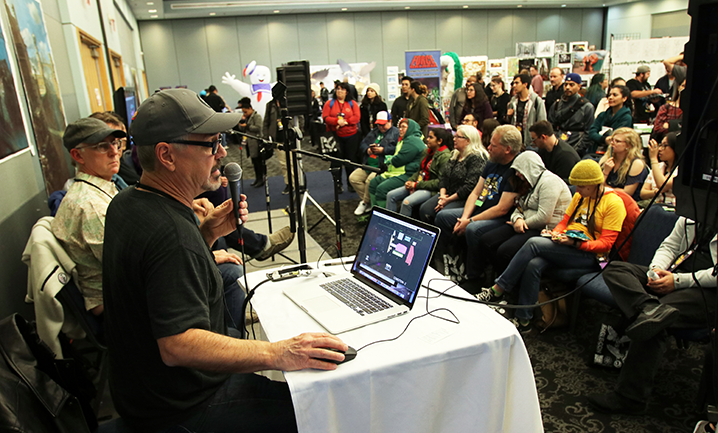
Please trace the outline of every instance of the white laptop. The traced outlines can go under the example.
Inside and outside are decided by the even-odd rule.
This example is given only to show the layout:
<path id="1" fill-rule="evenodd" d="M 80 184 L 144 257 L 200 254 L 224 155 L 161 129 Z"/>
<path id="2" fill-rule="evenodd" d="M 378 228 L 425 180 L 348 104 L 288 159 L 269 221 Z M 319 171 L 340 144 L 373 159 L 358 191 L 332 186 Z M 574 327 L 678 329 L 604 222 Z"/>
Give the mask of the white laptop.
<path id="1" fill-rule="evenodd" d="M 385 209 L 374 207 L 350 272 L 345 272 L 319 282 L 311 281 L 284 290 L 284 294 L 288 297 L 331 333 L 336 334 L 401 315 L 410 311 L 414 304 L 440 233 L 438 228 Z"/>

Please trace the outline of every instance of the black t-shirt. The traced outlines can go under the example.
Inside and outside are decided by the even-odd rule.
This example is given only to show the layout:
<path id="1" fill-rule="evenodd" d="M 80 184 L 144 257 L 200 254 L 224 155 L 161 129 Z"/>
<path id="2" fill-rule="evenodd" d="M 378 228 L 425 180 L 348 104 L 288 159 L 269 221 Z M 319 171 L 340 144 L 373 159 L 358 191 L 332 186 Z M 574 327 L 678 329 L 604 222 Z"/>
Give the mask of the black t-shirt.
<path id="1" fill-rule="evenodd" d="M 494 206 L 499 202 L 503 192 L 513 192 L 509 179 L 514 175 L 514 171 L 511 167 L 512 161 L 507 164 L 503 165 L 489 161 L 486 165 L 481 176 L 484 178 L 484 186 L 482 191 L 479 196 L 477 203 L 482 203 L 477 211 L 481 212 Z"/>
<path id="2" fill-rule="evenodd" d="M 634 115 L 633 117 L 635 121 L 644 121 L 649 119 L 656 114 L 655 106 L 651 102 L 647 96 L 642 98 L 634 98 Z M 626 85 L 631 92 L 636 91 L 644 91 L 651 90 L 651 86 L 648 82 L 642 83 L 635 78 L 628 81 Z"/>
<path id="3" fill-rule="evenodd" d="M 525 108 L 528 101 L 529 100 L 523 101 L 520 100 L 520 98 L 517 102 L 516 115 L 516 121 L 517 125 L 516 125 L 520 132 L 521 130 L 522 132 L 524 125 L 524 118 Z"/>
<path id="4" fill-rule="evenodd" d="M 580 161 L 580 157 L 574 148 L 563 140 L 559 139 L 557 144 L 551 152 L 539 148 L 538 153 L 547 169 L 560 177 L 568 184 L 568 178 L 573 167 Z"/>
<path id="5" fill-rule="evenodd" d="M 103 284 L 105 328 L 110 355 L 110 385 L 115 406 L 119 414 L 135 427 L 156 430 L 181 421 L 213 395 L 230 375 L 181 367 L 168 367 L 161 359 L 157 342 L 159 338 L 180 334 L 194 328 L 227 335 L 222 279 L 211 252 L 199 230 L 192 210 L 174 199 L 129 187 L 115 197 L 107 209 L 103 255 Z"/>
<path id="6" fill-rule="evenodd" d="M 225 107 L 224 100 L 218 95 L 214 93 L 208 93 L 205 98 L 205 100 L 212 109 L 217 112 L 222 112 Z"/>

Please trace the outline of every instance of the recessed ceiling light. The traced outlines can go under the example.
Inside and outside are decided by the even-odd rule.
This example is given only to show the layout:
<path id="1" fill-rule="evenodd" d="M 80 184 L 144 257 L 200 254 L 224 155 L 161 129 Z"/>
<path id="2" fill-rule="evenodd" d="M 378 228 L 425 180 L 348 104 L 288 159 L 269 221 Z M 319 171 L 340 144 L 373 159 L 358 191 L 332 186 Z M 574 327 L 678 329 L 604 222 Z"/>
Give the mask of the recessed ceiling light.
<path id="1" fill-rule="evenodd" d="M 157 13 L 157 10 L 155 9 L 150 9 L 148 12 L 152 14 L 153 13 Z"/>
<path id="2" fill-rule="evenodd" d="M 273 13 L 278 13 L 281 11 L 277 10 L 274 10 Z"/>
<path id="3" fill-rule="evenodd" d="M 150 18 L 158 18 L 158 15 L 150 15 Z"/>
<path id="4" fill-rule="evenodd" d="M 566 4 L 562 4 L 561 8 L 562 7 L 566 7 L 567 5 Z"/>
<path id="5" fill-rule="evenodd" d="M 463 7 L 464 9 L 468 9 L 470 7 L 468 5 L 464 5 Z"/>
<path id="6" fill-rule="evenodd" d="M 405 9 L 405 10 L 409 10 L 411 7 L 410 6 L 406 6 Z"/>
<path id="7" fill-rule="evenodd" d="M 521 8 L 524 6 L 520 4 L 516 6 L 518 7 L 516 8 Z"/>
<path id="8" fill-rule="evenodd" d="M 209 16 L 214 16 L 217 14 L 215 12 L 211 12 L 210 11 Z"/>
<path id="9" fill-rule="evenodd" d="M 150 6 L 154 5 L 154 2 L 147 2 L 147 5 Z"/>
<path id="10" fill-rule="evenodd" d="M 346 8 L 341 8 L 342 11 L 346 11 L 349 9 L 345 7 Z"/>

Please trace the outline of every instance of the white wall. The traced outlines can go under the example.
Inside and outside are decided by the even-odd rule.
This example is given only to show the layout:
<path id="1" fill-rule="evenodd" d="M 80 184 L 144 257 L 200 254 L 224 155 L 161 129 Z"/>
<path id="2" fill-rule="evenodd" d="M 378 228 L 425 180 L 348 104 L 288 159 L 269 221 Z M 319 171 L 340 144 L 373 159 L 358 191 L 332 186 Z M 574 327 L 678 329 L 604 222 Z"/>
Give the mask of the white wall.
<path id="1" fill-rule="evenodd" d="M 560 8 L 556 9 L 523 9 L 451 11 L 421 11 L 309 14 L 152 21 L 139 22 L 150 91 L 165 86 L 185 85 L 198 92 L 214 83 L 227 101 L 235 100 L 236 91 L 220 83 L 226 70 L 239 76 L 244 66 L 253 60 L 270 68 L 274 80 L 276 67 L 293 60 L 306 60 L 315 65 L 335 64 L 338 57 L 348 62 L 377 62 L 371 81 L 385 83 L 386 66 L 397 66 L 404 70 L 404 50 L 438 49 L 444 52 L 453 51 L 461 55 L 486 55 L 492 58 L 514 55 L 516 42 L 552 40 L 559 42 L 584 41 L 600 46 L 603 28 L 603 9 Z"/>
<path id="2" fill-rule="evenodd" d="M 606 23 L 606 33 L 605 46 L 609 48 L 610 42 L 611 34 L 617 35 L 624 34 L 640 34 L 640 36 L 633 39 L 651 39 L 652 14 L 662 13 L 683 10 L 687 10 L 688 6 L 688 0 L 657 0 L 655 1 L 641 1 L 618 6 L 612 6 L 608 8 Z"/>

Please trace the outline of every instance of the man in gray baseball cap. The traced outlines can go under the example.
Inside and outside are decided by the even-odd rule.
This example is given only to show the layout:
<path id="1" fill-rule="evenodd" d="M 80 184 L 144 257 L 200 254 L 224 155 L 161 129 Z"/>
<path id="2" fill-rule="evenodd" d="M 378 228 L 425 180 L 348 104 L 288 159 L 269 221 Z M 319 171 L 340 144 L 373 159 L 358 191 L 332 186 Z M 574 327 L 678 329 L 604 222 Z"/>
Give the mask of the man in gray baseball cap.
<path id="1" fill-rule="evenodd" d="M 110 200 L 127 184 L 115 175 L 119 172 L 121 139 L 126 136 L 125 132 L 111 128 L 102 121 L 94 118 L 83 118 L 67 125 L 62 141 L 70 154 L 77 169 L 73 184 L 69 188 L 58 209 L 56 215 L 51 224 L 51 230 L 70 257 L 77 265 L 78 278 L 76 283 L 84 299 L 86 309 L 96 314 L 102 314 L 102 242 L 104 230 L 105 212 Z"/>
<path id="2" fill-rule="evenodd" d="M 635 77 L 627 82 L 626 85 L 631 91 L 631 97 L 634 102 L 634 116 L 633 118 L 635 123 L 647 122 L 656 115 L 657 110 L 657 106 L 660 102 L 659 96 L 664 92 L 658 88 L 653 89 L 651 85 L 648 81 L 651 73 L 650 67 L 646 65 L 641 65 L 636 68 Z"/>
<path id="3" fill-rule="evenodd" d="M 335 369 L 337 365 L 317 358 L 341 361 L 344 355 L 324 348 L 346 351 L 348 346 L 334 336 L 323 333 L 306 334 L 274 343 L 234 338 L 225 322 L 222 280 L 209 247 L 218 238 L 235 230 L 231 199 L 212 210 L 198 226 L 192 208 L 192 198 L 219 183 L 219 161 L 227 154 L 223 147 L 217 145 L 219 133 L 237 124 L 241 115 L 216 113 L 193 92 L 181 88 L 156 93 L 140 106 L 131 127 L 131 134 L 138 149 L 143 174 L 137 186 L 124 189 L 110 204 L 106 221 L 103 276 L 106 335 L 110 353 L 110 384 L 116 409 L 131 426 L 142 431 L 190 430 L 195 431 L 296 431 L 296 422 L 288 386 L 251 373 L 263 370 Z M 246 204 L 242 202 L 242 219 L 246 220 Z"/>

